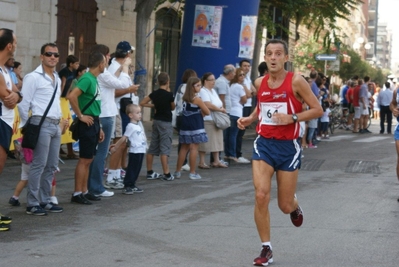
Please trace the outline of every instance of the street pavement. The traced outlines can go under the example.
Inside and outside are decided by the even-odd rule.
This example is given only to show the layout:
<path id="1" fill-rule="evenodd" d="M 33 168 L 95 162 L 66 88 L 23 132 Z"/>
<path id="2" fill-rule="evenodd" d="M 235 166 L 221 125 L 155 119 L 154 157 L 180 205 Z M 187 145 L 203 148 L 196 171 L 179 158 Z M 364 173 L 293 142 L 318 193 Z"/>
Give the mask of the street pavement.
<path id="1" fill-rule="evenodd" d="M 45 216 L 25 215 L 26 189 L 21 196 L 22 207 L 12 207 L 7 203 L 20 176 L 20 164 L 15 160 L 9 159 L 0 180 L 0 212 L 13 217 L 11 231 L 0 233 L 0 266 L 87 266 L 136 266 L 140 267 L 155 266 L 169 267 L 174 266 L 216 267 L 223 266 L 252 266 L 252 260 L 259 255 L 260 244 L 253 218 L 253 207 L 254 197 L 250 165 L 231 163 L 228 169 L 214 168 L 207 170 L 198 170 L 203 179 L 195 181 L 188 179 L 188 172 L 183 172 L 182 178 L 170 182 L 145 179 L 145 163 L 137 185 L 145 191 L 141 194 L 123 195 L 120 190 L 115 190 L 115 196 L 87 206 L 69 203 L 73 188 L 73 173 L 77 160 L 65 160 L 65 164 L 60 164 L 61 173 L 57 174 L 57 195 L 64 212 Z M 272 182 L 272 196 L 270 204 L 272 245 L 274 254 L 274 266 L 351 267 L 374 266 L 397 267 L 399 256 L 399 187 L 396 175 L 396 153 L 392 135 L 380 135 L 377 120 L 370 127 L 372 134 L 354 134 L 348 131 L 338 130 L 327 140 L 320 142 L 317 149 L 305 149 L 298 181 L 297 195 L 304 212 L 304 222 L 301 228 L 293 227 L 289 218 L 278 209 L 276 198 L 276 181 Z M 248 130 L 244 143 L 244 157 L 251 158 L 254 130 Z M 175 169 L 176 155 L 175 148 L 170 158 L 171 171 Z M 155 158 L 154 171 L 161 171 L 159 159 Z M 175 136 L 173 143 L 178 143 Z"/>

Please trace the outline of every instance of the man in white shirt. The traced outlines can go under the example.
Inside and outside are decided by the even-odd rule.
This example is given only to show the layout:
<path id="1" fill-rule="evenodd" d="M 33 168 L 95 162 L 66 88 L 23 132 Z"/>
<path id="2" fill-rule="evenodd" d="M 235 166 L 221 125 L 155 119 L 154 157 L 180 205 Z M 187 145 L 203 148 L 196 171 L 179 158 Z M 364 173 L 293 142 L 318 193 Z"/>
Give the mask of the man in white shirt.
<path id="1" fill-rule="evenodd" d="M 128 41 L 122 41 L 116 46 L 115 57 L 109 67 L 109 72 L 119 79 L 124 86 L 125 87 L 131 88 L 131 90 L 121 90 L 117 88 L 115 91 L 114 98 L 112 98 L 117 108 L 117 113 L 115 118 L 114 127 L 115 136 L 113 142 L 116 143 L 122 136 L 126 128 L 126 126 L 129 122 L 129 119 L 125 112 L 124 107 L 121 108 L 123 101 L 130 100 L 133 104 L 138 104 L 138 97 L 135 95 L 140 85 L 134 85 L 129 75 L 129 66 L 131 63 L 131 59 L 134 49 Z M 124 187 L 122 178 L 121 169 L 122 165 L 126 164 L 126 159 L 127 153 L 125 145 L 121 145 L 110 157 L 107 177 L 105 183 L 106 188 L 120 189 Z"/>
<path id="2" fill-rule="evenodd" d="M 14 109 L 17 103 L 22 100 L 22 94 L 17 95 L 15 85 L 13 85 L 10 75 L 6 70 L 5 64 L 9 58 L 13 56 L 16 48 L 17 42 L 16 38 L 12 30 L 3 28 L 0 31 L 0 174 L 2 173 L 7 157 L 12 135 L 12 126 L 14 119 Z M 0 214 L 0 231 L 8 231 L 11 218 Z"/>
<path id="3" fill-rule="evenodd" d="M 33 160 L 30 166 L 28 181 L 28 188 L 26 213 L 32 215 L 47 215 L 47 212 L 59 213 L 63 211 L 63 208 L 50 202 L 51 192 L 51 186 L 54 172 L 57 170 L 61 133 L 59 125 L 62 115 L 60 103 L 61 87 L 61 81 L 55 68 L 59 60 L 59 55 L 57 46 L 53 42 L 42 45 L 40 58 L 42 62 L 34 71 L 26 75 L 24 79 L 22 90 L 24 97 L 18 108 L 21 120 L 20 127 L 24 126 L 28 120 L 29 111 L 31 111 L 30 123 L 38 125 L 44 115 L 46 109 L 49 104 L 55 92 L 55 96 L 47 114 L 41 127 L 38 142 L 36 147 L 33 151 Z"/>
<path id="4" fill-rule="evenodd" d="M 390 83 L 386 81 L 385 85 L 385 89 L 378 94 L 377 101 L 378 105 L 380 108 L 380 134 L 384 134 L 385 132 L 385 118 L 387 121 L 387 133 L 391 135 L 392 119 L 392 112 L 390 108 L 390 105 L 392 101 L 393 96 L 393 92 L 390 88 Z"/>
<path id="5" fill-rule="evenodd" d="M 243 83 L 247 98 L 247 102 L 244 104 L 243 113 L 243 117 L 246 117 L 250 115 L 252 111 L 252 97 L 256 95 L 256 90 L 252 83 L 250 76 L 250 73 L 251 65 L 249 60 L 244 59 L 240 61 L 239 65 L 240 67 L 243 71 L 245 75 L 244 85 Z M 242 148 L 242 140 L 245 133 L 245 130 L 239 130 L 237 137 L 236 146 L 236 156 L 238 160 L 239 163 L 249 163 L 250 161 L 244 157 L 243 158 L 241 150 Z"/>
<path id="6" fill-rule="evenodd" d="M 101 94 L 101 112 L 99 117 L 103 132 L 104 132 L 104 141 L 98 144 L 96 155 L 90 166 L 88 182 L 88 188 L 89 194 L 85 195 L 88 200 L 97 201 L 102 197 L 110 197 L 114 195 L 114 193 L 105 189 L 106 188 L 119 189 L 123 188 L 123 184 L 118 187 L 118 183 L 112 180 L 112 184 L 107 184 L 103 185 L 103 173 L 105 162 L 108 152 L 115 121 L 115 117 L 119 112 L 114 100 L 116 88 L 125 92 L 133 92 L 138 89 L 132 86 L 129 86 L 130 77 L 128 75 L 128 67 L 131 61 L 129 57 L 120 67 L 119 74 L 119 78 L 116 77 L 114 68 L 110 67 L 100 74 L 97 78 L 98 83 Z M 95 45 L 90 52 L 93 53 L 98 52 L 104 55 L 104 56 L 108 65 L 109 55 L 109 48 L 104 45 Z"/>
<path id="7" fill-rule="evenodd" d="M 235 74 L 235 67 L 231 64 L 229 64 L 223 67 L 223 73 L 216 79 L 214 88 L 218 94 L 221 101 L 222 101 L 223 105 L 223 106 L 228 114 L 230 113 L 231 104 L 230 93 L 230 81 L 234 78 Z M 223 129 L 223 134 L 224 148 L 225 156 L 231 156 L 227 153 L 229 142 L 228 144 L 229 133 L 230 127 L 224 130 Z M 211 152 L 211 158 L 210 162 L 213 163 L 213 157 Z M 220 158 L 221 157 L 221 153 L 219 153 Z"/>

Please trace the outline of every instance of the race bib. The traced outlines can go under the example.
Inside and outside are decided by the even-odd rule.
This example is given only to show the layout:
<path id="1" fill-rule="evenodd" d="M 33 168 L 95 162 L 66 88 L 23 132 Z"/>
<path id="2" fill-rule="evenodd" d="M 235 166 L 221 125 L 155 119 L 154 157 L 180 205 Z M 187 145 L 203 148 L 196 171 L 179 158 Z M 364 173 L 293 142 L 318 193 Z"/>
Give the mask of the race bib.
<path id="1" fill-rule="evenodd" d="M 261 103 L 261 118 L 262 116 L 261 124 L 272 125 L 277 125 L 277 123 L 273 122 L 272 117 L 275 113 L 287 114 L 287 103 L 283 102 L 269 102 L 265 103 Z"/>

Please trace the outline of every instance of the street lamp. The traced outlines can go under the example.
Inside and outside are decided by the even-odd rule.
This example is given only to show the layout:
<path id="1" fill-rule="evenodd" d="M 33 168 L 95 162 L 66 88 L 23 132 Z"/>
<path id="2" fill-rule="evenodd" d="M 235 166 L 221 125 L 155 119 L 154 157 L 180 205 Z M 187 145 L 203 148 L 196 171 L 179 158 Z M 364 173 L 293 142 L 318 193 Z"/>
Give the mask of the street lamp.
<path id="1" fill-rule="evenodd" d="M 352 47 L 353 47 L 354 50 L 358 51 L 358 52 L 364 60 L 366 50 L 369 50 L 371 48 L 371 44 L 366 41 L 363 37 L 358 37 Z"/>

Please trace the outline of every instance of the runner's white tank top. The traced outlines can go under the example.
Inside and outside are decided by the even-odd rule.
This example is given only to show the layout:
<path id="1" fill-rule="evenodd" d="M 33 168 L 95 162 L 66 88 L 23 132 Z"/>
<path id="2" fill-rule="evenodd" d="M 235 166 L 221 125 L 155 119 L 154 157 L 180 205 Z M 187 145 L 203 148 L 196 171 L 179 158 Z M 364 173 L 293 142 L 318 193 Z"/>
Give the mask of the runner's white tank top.
<path id="1" fill-rule="evenodd" d="M 0 119 L 1 119 L 11 127 L 13 127 L 12 126 L 14 119 L 14 110 L 6 107 L 5 106 L 1 99 L 0 100 L 1 104 L 2 102 L 1 109 L 1 114 Z M 0 74 L 3 75 L 4 78 L 6 83 L 7 89 L 10 91 L 12 91 L 12 81 L 9 73 L 8 70 L 4 70 L 4 69 L 0 67 Z"/>

